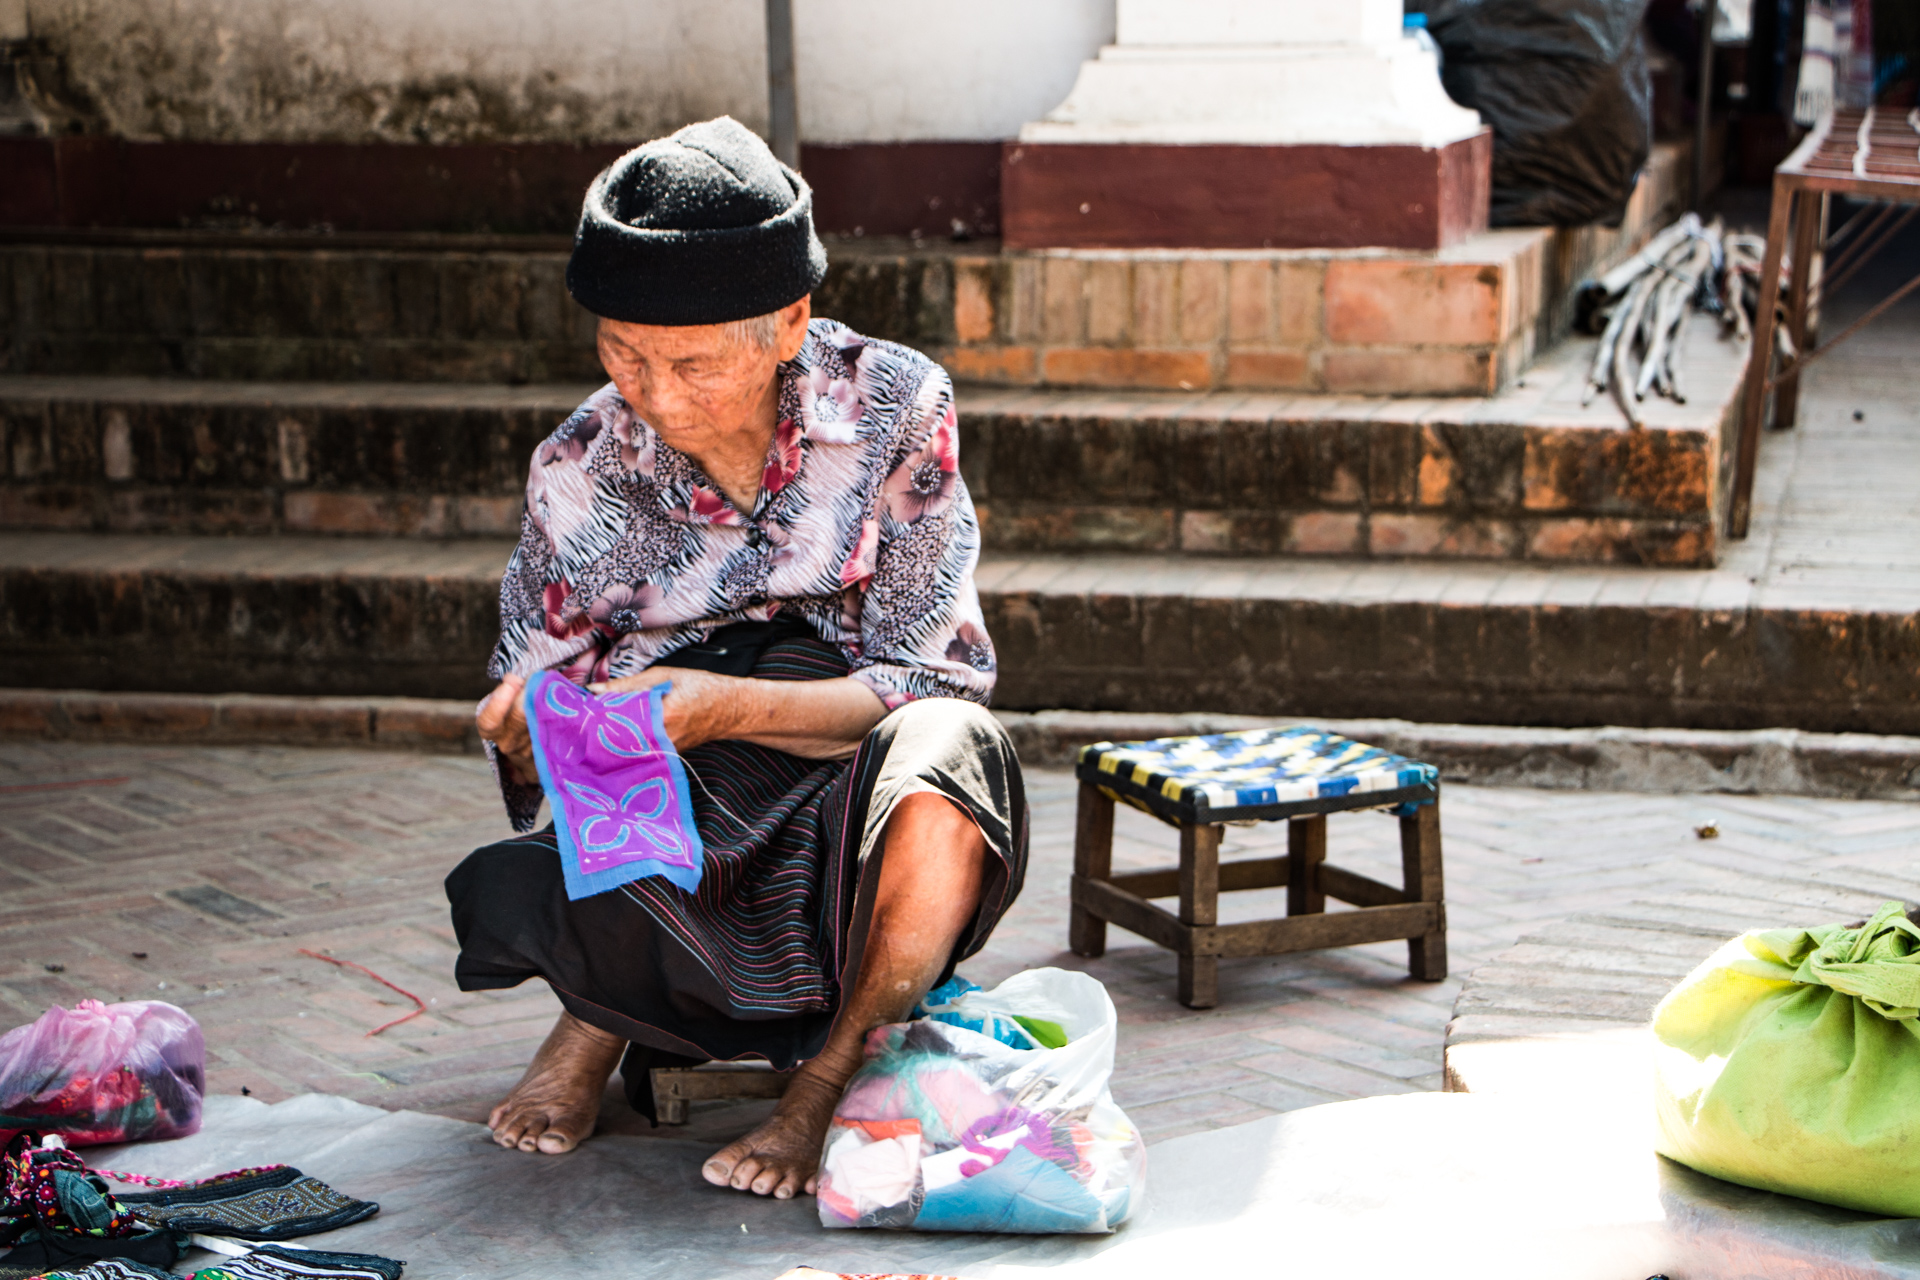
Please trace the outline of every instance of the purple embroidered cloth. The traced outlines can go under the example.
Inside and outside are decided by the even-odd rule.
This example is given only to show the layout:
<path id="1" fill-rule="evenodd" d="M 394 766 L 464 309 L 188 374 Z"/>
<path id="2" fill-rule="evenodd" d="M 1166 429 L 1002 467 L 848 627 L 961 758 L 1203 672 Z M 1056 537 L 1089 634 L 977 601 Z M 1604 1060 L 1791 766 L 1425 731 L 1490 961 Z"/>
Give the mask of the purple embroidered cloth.
<path id="1" fill-rule="evenodd" d="M 658 875 L 690 893 L 698 888 L 702 873 L 703 847 L 695 825 L 684 766 L 664 728 L 661 705 L 670 683 L 639 691 L 596 697 L 553 672 L 540 672 L 527 682 L 522 699 L 539 775 L 553 812 L 569 900 L 600 894 L 645 876 Z"/>

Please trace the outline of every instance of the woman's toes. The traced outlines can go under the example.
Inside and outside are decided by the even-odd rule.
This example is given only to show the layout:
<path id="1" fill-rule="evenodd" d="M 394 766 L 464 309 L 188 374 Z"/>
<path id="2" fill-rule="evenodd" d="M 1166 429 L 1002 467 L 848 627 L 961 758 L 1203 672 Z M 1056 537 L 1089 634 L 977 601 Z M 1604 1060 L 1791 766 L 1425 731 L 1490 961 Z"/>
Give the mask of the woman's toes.
<path id="1" fill-rule="evenodd" d="M 750 1190 L 762 1169 L 761 1160 L 750 1153 L 736 1165 L 728 1182 L 733 1189 Z"/>
<path id="2" fill-rule="evenodd" d="M 703 1177 L 711 1184 L 717 1186 L 729 1186 L 736 1167 L 748 1149 L 746 1142 L 741 1140 L 723 1149 L 703 1164 L 702 1171 Z"/>
<path id="3" fill-rule="evenodd" d="M 537 1139 L 537 1147 L 540 1152 L 548 1154 L 561 1154 L 572 1150 L 578 1144 L 574 1137 L 556 1128 L 550 1127 Z"/>

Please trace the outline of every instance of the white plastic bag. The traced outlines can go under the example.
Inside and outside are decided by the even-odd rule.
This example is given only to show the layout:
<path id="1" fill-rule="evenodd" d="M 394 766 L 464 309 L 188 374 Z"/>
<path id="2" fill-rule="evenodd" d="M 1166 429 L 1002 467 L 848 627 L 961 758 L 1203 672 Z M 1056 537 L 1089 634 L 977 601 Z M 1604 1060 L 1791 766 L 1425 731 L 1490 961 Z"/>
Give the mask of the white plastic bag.
<path id="1" fill-rule="evenodd" d="M 818 1198 L 821 1221 L 827 1227 L 891 1227 L 924 1230 L 1104 1233 L 1117 1227 L 1137 1204 L 1144 1185 L 1145 1143 L 1109 1095 L 1118 1019 L 1104 987 L 1087 975 L 1052 968 L 1024 971 L 990 992 L 951 983 L 928 996 L 928 1019 L 880 1027 L 868 1036 L 865 1063 L 848 1083 L 825 1141 Z"/>

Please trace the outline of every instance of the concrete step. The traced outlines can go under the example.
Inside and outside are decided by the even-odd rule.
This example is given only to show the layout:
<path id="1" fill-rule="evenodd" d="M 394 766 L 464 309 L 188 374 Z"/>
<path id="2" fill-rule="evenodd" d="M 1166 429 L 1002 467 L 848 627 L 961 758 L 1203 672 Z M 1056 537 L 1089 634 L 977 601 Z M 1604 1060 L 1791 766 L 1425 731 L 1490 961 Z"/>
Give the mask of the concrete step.
<path id="1" fill-rule="evenodd" d="M 1580 279 L 1624 256 L 1675 213 L 1686 170 L 1681 150 L 1657 147 L 1620 228 L 1490 230 L 1444 250 L 1002 251 L 997 243 L 837 238 L 829 244 L 830 271 L 814 298 L 815 313 L 930 352 L 965 380 L 1000 385 L 1178 390 L 1259 389 L 1372 395 L 1489 395 L 1503 388 L 1569 327 L 1569 300 Z M 99 231 L 0 235 L 0 373 L 97 374 L 260 380 L 342 380 L 524 383 L 598 378 L 591 319 L 564 292 L 568 240 L 550 237 Z"/>
<path id="2" fill-rule="evenodd" d="M 962 387 L 962 464 L 991 548 L 1006 550 L 1512 559 L 1547 562 L 1707 565 L 1717 557 L 1727 431 L 1745 354 L 1711 320 L 1696 317 L 1683 348 L 1691 402 L 1650 401 L 1645 430 L 1631 431 L 1611 402 L 1579 405 L 1590 341 L 1566 343 L 1500 397 L 1419 399 L 1242 393 L 1064 392 Z M 589 393 L 593 384 L 278 383 L 0 376 L 0 527 L 130 532 L 500 536 L 516 532 L 527 466 L 535 445 Z"/>
<path id="3" fill-rule="evenodd" d="M 1920 590 L 1907 575 L 1834 575 L 1814 580 L 1744 562 L 1718 571 L 1463 565 L 1445 567 L 1262 559 L 989 555 L 978 580 L 1002 666 L 1000 707 L 1358 717 L 1391 716 L 1431 722 L 1765 728 L 1904 734 L 1920 732 Z M 13 687 L 175 692 L 474 698 L 487 688 L 483 665 L 495 635 L 495 586 L 509 549 L 504 542 L 334 538 L 225 538 L 19 533 L 0 535 L 0 667 Z"/>

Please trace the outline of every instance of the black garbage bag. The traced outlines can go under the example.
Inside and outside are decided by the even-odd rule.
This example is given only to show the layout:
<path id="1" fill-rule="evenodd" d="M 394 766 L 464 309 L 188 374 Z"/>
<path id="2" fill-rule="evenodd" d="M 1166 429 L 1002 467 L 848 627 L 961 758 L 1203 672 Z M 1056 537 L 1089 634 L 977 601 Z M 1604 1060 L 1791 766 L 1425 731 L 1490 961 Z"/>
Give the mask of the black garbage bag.
<path id="1" fill-rule="evenodd" d="M 1651 88 L 1641 25 L 1649 0 L 1416 0 L 1407 7 L 1428 14 L 1428 28 L 1443 53 L 1443 84 L 1454 101 L 1477 110 L 1494 132 L 1491 213 L 1492 225 L 1576 225 L 1598 222 L 1617 227 L 1651 147 Z"/>

